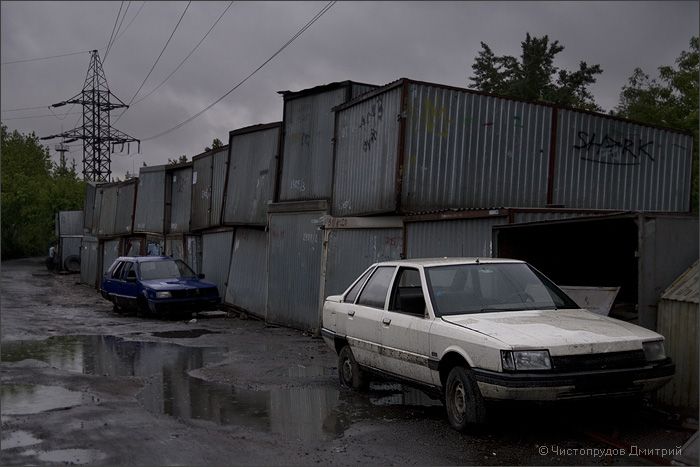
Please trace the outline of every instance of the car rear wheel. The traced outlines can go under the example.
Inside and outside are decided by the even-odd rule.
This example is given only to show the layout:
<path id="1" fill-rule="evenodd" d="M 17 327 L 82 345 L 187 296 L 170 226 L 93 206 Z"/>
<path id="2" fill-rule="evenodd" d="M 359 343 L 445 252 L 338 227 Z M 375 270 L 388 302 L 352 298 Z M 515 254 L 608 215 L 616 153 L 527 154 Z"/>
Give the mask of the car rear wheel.
<path id="1" fill-rule="evenodd" d="M 468 369 L 462 366 L 455 366 L 450 372 L 447 379 L 445 394 L 445 401 L 447 416 L 452 427 L 459 431 L 464 431 L 468 428 L 485 423 L 486 418 L 485 403 L 474 377 Z"/>
<path id="2" fill-rule="evenodd" d="M 352 352 L 349 346 L 345 345 L 339 353 L 338 362 L 338 368 L 339 378 L 342 385 L 357 390 L 365 390 L 369 385 L 369 380 L 365 372 L 360 367 L 356 361 Z"/>

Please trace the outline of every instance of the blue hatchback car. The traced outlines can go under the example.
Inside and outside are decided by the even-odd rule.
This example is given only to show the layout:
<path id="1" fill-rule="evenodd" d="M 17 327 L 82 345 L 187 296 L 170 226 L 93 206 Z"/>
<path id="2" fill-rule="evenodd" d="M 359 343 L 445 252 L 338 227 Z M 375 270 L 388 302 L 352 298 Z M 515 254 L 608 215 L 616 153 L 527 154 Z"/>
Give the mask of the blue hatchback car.
<path id="1" fill-rule="evenodd" d="M 215 309 L 221 301 L 216 285 L 202 280 L 204 275 L 198 275 L 183 261 L 163 256 L 139 256 L 135 257 L 118 257 L 103 276 L 101 287 L 101 293 L 104 298 L 113 302 L 115 311 L 119 312 L 125 309 L 133 309 L 145 313 L 153 313 L 161 315 Z"/>

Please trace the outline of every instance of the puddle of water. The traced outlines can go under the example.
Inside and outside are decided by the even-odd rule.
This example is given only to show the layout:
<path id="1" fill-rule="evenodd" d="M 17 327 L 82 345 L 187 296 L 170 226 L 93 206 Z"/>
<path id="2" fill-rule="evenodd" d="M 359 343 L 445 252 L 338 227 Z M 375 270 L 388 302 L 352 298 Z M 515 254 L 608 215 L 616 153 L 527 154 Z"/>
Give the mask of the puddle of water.
<path id="1" fill-rule="evenodd" d="M 106 458 L 105 454 L 99 451 L 94 450 L 74 449 L 64 449 L 62 450 L 41 451 L 29 450 L 25 451 L 21 454 L 24 456 L 33 456 L 44 462 L 51 462 L 69 464 L 92 464 L 100 461 Z"/>
<path id="2" fill-rule="evenodd" d="M 83 393 L 69 390 L 56 386 L 28 385 L 7 385 L 3 384 L 0 388 L 1 399 L 1 403 L 3 414 L 12 415 L 18 415 L 35 414 L 51 410 L 65 409 L 82 404 L 88 400 L 87 396 Z"/>
<path id="3" fill-rule="evenodd" d="M 4 450 L 34 445 L 42 442 L 42 440 L 35 437 L 29 432 L 21 430 L 10 432 L 5 438 L 4 436 L 0 442 L 0 450 Z"/>
<path id="4" fill-rule="evenodd" d="M 218 332 L 211 331 L 203 329 L 192 329 L 190 330 L 179 330 L 159 332 L 155 332 L 151 333 L 154 337 L 169 338 L 196 338 L 206 334 L 218 334 Z"/>
<path id="5" fill-rule="evenodd" d="M 419 391 L 404 387 L 399 384 L 373 383 L 368 397 L 349 391 L 340 391 L 338 386 L 314 383 L 313 378 L 327 378 L 335 382 L 337 369 L 320 366 L 295 365 L 287 369 L 287 378 L 296 379 L 289 387 L 285 387 L 285 378 L 281 377 L 280 387 L 262 391 L 243 389 L 227 384 L 214 383 L 189 376 L 191 370 L 217 364 L 230 354 L 227 348 L 185 347 L 174 343 L 130 341 L 110 336 L 73 336 L 52 338 L 39 342 L 2 342 L 2 361 L 21 361 L 29 358 L 48 362 L 51 366 L 70 372 L 117 377 L 137 376 L 144 379 L 144 386 L 137 398 L 145 409 L 154 414 L 163 414 L 182 419 L 194 419 L 208 421 L 222 425 L 241 425 L 281 435 L 291 439 L 313 440 L 337 438 L 353 423 L 359 420 L 381 416 L 382 405 L 393 412 L 401 406 L 422 406 L 441 405 Z M 38 406 L 55 405 L 56 397 L 52 393 L 37 392 L 30 401 Z M 5 411 L 5 387 L 3 386 L 3 412 L 10 413 Z M 298 385 L 306 378 L 310 379 L 308 385 Z M 70 402 L 81 403 L 77 398 Z M 239 358 L 247 358 L 244 353 Z"/>

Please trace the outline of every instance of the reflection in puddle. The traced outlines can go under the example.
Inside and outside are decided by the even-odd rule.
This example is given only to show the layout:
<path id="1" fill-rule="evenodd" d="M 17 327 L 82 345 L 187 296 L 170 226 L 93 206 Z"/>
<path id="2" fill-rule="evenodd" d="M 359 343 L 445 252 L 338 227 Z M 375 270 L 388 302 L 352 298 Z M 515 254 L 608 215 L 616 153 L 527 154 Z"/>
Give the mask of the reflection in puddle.
<path id="1" fill-rule="evenodd" d="M 208 334 L 217 334 L 217 332 L 207 330 L 203 329 L 189 329 L 187 330 L 177 330 L 171 331 L 155 332 L 151 333 L 154 337 L 169 338 L 196 338 Z"/>
<path id="2" fill-rule="evenodd" d="M 42 440 L 35 437 L 30 433 L 22 430 L 10 432 L 7 436 L 2 438 L 0 442 L 0 449 L 4 450 L 34 445 L 42 442 Z"/>
<path id="3" fill-rule="evenodd" d="M 34 456 L 44 462 L 52 462 L 72 464 L 92 464 L 106 458 L 105 454 L 99 451 L 94 450 L 74 449 L 64 449 L 62 450 L 43 451 L 27 450 L 22 453 L 23 456 Z"/>
<path id="4" fill-rule="evenodd" d="M 79 405 L 87 401 L 87 396 L 81 392 L 71 391 L 61 387 L 55 386 L 29 385 L 11 385 L 3 384 L 0 388 L 2 412 L 7 415 L 16 415 L 35 414 L 51 410 L 64 409 Z"/>
<path id="5" fill-rule="evenodd" d="M 281 435 L 290 439 L 313 440 L 331 439 L 341 435 L 354 421 L 383 415 L 377 411 L 390 410 L 392 417 L 405 412 L 406 417 L 416 416 L 415 411 L 441 404 L 419 391 L 389 383 L 372 383 L 368 397 L 348 390 L 340 390 L 336 382 L 337 369 L 320 366 L 294 365 L 286 370 L 286 376 L 280 376 L 279 385 L 265 391 L 240 388 L 229 384 L 210 382 L 189 376 L 189 371 L 221 363 L 225 358 L 249 358 L 235 349 L 187 347 L 169 343 L 130 341 L 110 336 L 52 337 L 44 341 L 18 341 L 2 343 L 2 362 L 16 362 L 29 359 L 38 360 L 65 371 L 114 377 L 140 377 L 145 384 L 137 398 L 145 409 L 154 414 L 164 414 L 178 418 L 203 420 L 222 425 L 241 425 Z M 17 399 L 18 386 L 3 386 L 2 401 L 4 413 L 11 414 L 5 407 L 15 407 L 15 413 L 34 413 L 51 408 L 80 404 L 82 395 L 60 388 L 30 386 L 22 388 L 23 397 Z M 34 406 L 42 407 L 34 412 L 25 411 Z M 402 410 L 401 406 L 414 406 L 411 410 Z"/>

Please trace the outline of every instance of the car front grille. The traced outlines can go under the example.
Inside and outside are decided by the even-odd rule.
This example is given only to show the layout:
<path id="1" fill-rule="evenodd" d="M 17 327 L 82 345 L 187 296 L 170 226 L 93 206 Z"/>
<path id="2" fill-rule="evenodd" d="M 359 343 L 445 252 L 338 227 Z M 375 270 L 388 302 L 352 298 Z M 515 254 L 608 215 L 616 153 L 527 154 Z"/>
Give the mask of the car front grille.
<path id="1" fill-rule="evenodd" d="M 629 368 L 634 368 L 644 366 L 646 362 L 644 352 L 640 350 L 591 354 L 556 356 L 551 357 L 553 370 L 563 372 L 584 371 L 614 369 Z"/>
<path id="2" fill-rule="evenodd" d="M 214 289 L 207 288 L 205 289 L 191 289 L 177 290 L 171 291 L 172 298 L 182 298 L 201 297 L 214 295 Z"/>

